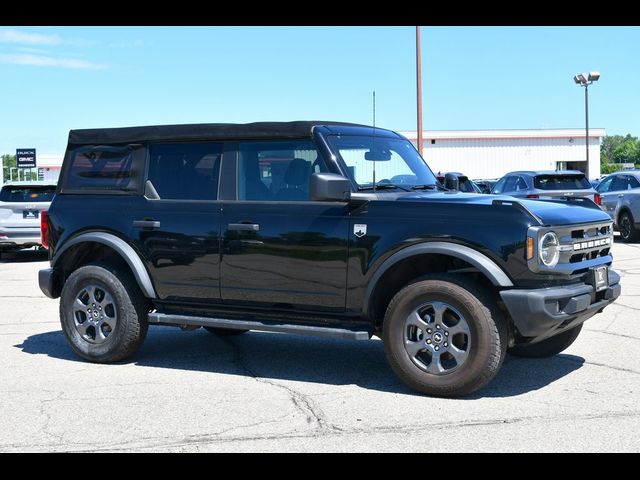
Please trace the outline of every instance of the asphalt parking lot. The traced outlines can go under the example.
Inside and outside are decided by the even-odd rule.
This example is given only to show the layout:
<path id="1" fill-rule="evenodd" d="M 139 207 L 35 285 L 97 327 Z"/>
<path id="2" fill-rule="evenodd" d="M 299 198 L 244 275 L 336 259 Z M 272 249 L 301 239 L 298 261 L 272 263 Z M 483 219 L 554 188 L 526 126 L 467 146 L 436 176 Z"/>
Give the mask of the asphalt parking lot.
<path id="1" fill-rule="evenodd" d="M 1 257 L 0 269 L 0 451 L 409 451 L 640 451 L 640 245 L 614 244 L 614 268 L 622 274 L 623 292 L 617 303 L 587 322 L 579 339 L 563 354 L 544 360 L 508 358 L 495 381 L 472 397 L 458 400 L 438 399 L 416 395 L 399 382 L 386 364 L 381 341 L 350 342 L 254 332 L 231 339 L 214 336 L 202 329 L 186 332 L 170 327 L 152 327 L 143 348 L 131 362 L 114 365 L 88 364 L 75 356 L 65 342 L 58 322 L 58 302 L 46 298 L 37 287 L 37 270 L 47 265 L 45 256 L 31 250 Z"/>

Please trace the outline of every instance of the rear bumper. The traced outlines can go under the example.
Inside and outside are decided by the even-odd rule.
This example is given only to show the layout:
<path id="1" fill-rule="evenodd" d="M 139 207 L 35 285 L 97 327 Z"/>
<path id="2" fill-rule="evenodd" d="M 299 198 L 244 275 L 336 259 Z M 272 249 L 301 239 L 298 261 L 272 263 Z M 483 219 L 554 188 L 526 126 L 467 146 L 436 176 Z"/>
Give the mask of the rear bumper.
<path id="1" fill-rule="evenodd" d="M 39 286 L 42 292 L 48 297 L 54 299 L 59 297 L 61 292 L 60 284 L 61 285 L 59 273 L 55 269 L 51 268 L 47 268 L 39 271 L 38 276 Z"/>
<path id="2" fill-rule="evenodd" d="M 527 290 L 513 289 L 500 292 L 503 301 L 513 321 L 519 335 L 525 337 L 522 341 L 531 343 L 540 341 L 577 326 L 601 311 L 618 297 L 622 291 L 619 282 L 619 276 L 616 272 L 609 270 L 609 288 L 596 294 L 594 287 L 589 284 L 582 284 L 567 286 Z"/>
<path id="3" fill-rule="evenodd" d="M 4 228 L 0 227 L 0 248 L 7 247 L 18 247 L 26 245 L 33 245 L 40 244 L 40 228 Z"/>

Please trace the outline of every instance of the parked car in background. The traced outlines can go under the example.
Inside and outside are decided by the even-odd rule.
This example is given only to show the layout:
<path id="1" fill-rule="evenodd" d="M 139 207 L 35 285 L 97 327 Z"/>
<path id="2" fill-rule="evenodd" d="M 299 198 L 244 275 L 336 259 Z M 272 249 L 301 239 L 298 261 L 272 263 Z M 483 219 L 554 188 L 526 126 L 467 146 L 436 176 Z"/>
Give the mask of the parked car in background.
<path id="1" fill-rule="evenodd" d="M 476 186 L 478 186 L 481 191 L 481 193 L 485 194 L 489 194 L 495 183 L 497 183 L 498 179 L 474 179 L 473 182 Z"/>
<path id="2" fill-rule="evenodd" d="M 631 242 L 640 240 L 640 170 L 625 170 L 608 175 L 598 186 L 596 189 L 600 197 L 601 208 L 610 215 L 614 222 L 614 229 L 619 230 L 621 239 L 626 242 Z"/>
<path id="3" fill-rule="evenodd" d="M 531 199 L 555 199 L 585 197 L 596 202 L 596 192 L 584 174 L 579 171 L 517 171 L 508 173 L 504 176 L 493 186 L 491 193 Z"/>
<path id="4" fill-rule="evenodd" d="M 5 251 L 12 250 L 40 245 L 40 212 L 48 209 L 56 189 L 56 182 L 34 181 L 14 182 L 4 184 L 0 191 L 0 255 Z"/>
<path id="5" fill-rule="evenodd" d="M 437 175 L 437 178 L 444 186 L 445 182 L 445 176 L 450 173 L 458 177 L 458 191 L 466 193 L 482 193 L 481 189 L 472 181 L 468 177 L 463 174 L 459 172 L 450 172 L 444 173 L 439 172 Z"/>

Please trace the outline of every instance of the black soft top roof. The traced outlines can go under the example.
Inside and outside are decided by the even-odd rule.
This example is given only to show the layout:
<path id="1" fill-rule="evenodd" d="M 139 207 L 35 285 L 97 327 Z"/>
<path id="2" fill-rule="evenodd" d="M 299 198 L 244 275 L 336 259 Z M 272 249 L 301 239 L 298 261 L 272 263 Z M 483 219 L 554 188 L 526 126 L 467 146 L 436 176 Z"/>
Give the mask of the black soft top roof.
<path id="1" fill-rule="evenodd" d="M 311 137 L 313 127 L 317 126 L 346 127 L 367 127 L 350 123 L 326 121 L 294 121 L 290 122 L 258 122 L 242 124 L 222 123 L 143 126 L 133 127 L 71 130 L 69 134 L 69 145 L 104 144 L 123 144 L 162 141 L 260 139 L 283 139 Z"/>

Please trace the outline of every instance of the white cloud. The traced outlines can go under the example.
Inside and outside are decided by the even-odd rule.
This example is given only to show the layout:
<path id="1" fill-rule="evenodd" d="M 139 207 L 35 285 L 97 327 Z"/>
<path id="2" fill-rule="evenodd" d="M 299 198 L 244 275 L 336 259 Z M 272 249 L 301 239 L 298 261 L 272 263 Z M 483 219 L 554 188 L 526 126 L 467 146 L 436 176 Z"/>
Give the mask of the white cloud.
<path id="1" fill-rule="evenodd" d="M 34 45 L 47 45 L 52 46 L 61 44 L 62 40 L 59 36 L 54 34 L 51 35 L 35 33 L 31 33 L 12 29 L 2 29 L 0 32 L 0 43 L 12 43 Z"/>
<path id="2" fill-rule="evenodd" d="M 95 63 L 90 61 L 75 58 L 28 54 L 0 54 L 0 63 L 5 63 L 21 65 L 65 68 L 76 69 L 80 69 L 99 70 L 108 68 L 107 65 Z"/>
<path id="3" fill-rule="evenodd" d="M 22 53 L 35 54 L 47 54 L 50 52 L 46 49 L 41 48 L 25 47 L 15 47 L 15 51 Z"/>

